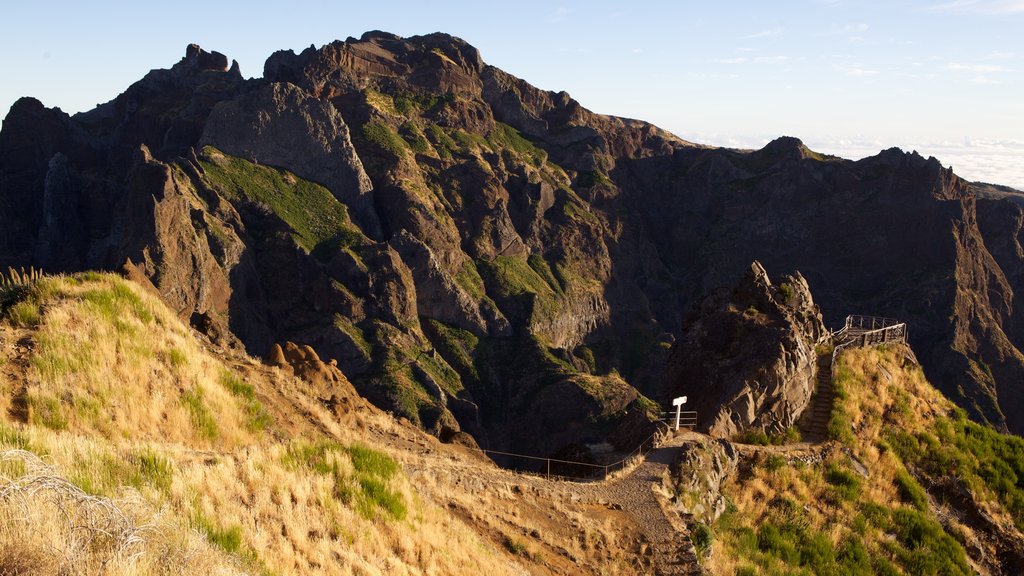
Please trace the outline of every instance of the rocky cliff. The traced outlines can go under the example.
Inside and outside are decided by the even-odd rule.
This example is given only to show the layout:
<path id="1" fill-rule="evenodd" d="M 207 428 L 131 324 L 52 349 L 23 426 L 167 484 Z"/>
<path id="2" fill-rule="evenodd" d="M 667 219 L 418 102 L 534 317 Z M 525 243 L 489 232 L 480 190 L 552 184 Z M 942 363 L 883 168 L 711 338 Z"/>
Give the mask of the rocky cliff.
<path id="1" fill-rule="evenodd" d="M 729 283 L 755 259 L 776 270 L 801 270 L 830 324 L 855 311 L 897 316 L 909 322 L 911 339 L 931 377 L 977 418 L 1020 432 L 1024 429 L 1022 395 L 1024 324 L 1016 301 L 1024 275 L 1020 241 L 1024 212 L 1009 199 L 976 196 L 972 187 L 932 160 L 893 149 L 857 162 L 815 154 L 794 138 L 781 138 L 758 152 L 696 147 L 644 122 L 592 114 L 564 92 L 546 92 L 485 63 L 474 47 L 443 33 L 405 38 L 375 31 L 317 48 L 271 54 L 261 79 L 245 80 L 225 56 L 192 46 L 171 69 L 153 71 L 109 103 L 73 117 L 26 97 L 15 104 L 0 129 L 0 267 L 31 264 L 49 271 L 130 268 L 150 280 L 179 313 L 263 356 L 278 342 L 293 341 L 332 359 L 365 397 L 441 435 L 467 429 L 482 445 L 524 452 L 550 452 L 612 434 L 648 404 L 636 391 L 657 396 L 683 313 L 713 289 Z"/>
<path id="2" fill-rule="evenodd" d="M 799 273 L 781 278 L 774 285 L 762 265 L 755 261 L 735 288 L 718 290 L 703 301 L 683 322 L 681 337 L 673 348 L 668 364 L 664 398 L 687 395 L 687 408 L 698 412 L 698 429 L 720 438 L 729 438 L 748 429 L 758 429 L 770 434 L 780 434 L 795 423 L 807 406 L 814 389 L 817 361 L 815 347 L 828 333 L 814 304 L 806 281 Z"/>

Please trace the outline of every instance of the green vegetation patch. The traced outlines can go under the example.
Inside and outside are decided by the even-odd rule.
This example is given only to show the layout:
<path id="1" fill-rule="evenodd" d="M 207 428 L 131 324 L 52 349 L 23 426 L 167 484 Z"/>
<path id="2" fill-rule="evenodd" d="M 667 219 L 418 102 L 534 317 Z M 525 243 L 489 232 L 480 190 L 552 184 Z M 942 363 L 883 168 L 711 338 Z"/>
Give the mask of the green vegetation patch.
<path id="1" fill-rule="evenodd" d="M 215 440 L 219 435 L 219 428 L 217 422 L 209 408 L 206 404 L 205 398 L 202 388 L 195 387 L 182 393 L 181 400 L 182 404 L 187 408 L 190 416 L 191 422 L 198 435 L 203 438 L 209 440 Z"/>
<path id="2" fill-rule="evenodd" d="M 492 282 L 496 289 L 497 297 L 503 298 L 528 293 L 548 295 L 552 294 L 553 290 L 548 282 L 532 268 L 526 259 L 512 256 L 499 256 L 490 261 L 480 261 L 480 268 L 482 275 Z"/>
<path id="3" fill-rule="evenodd" d="M 546 282 L 551 289 L 557 292 L 562 292 L 563 287 L 556 278 L 545 258 L 541 254 L 534 253 L 529 256 L 527 260 L 528 265 Z"/>
<path id="4" fill-rule="evenodd" d="M 414 153 L 421 154 L 428 154 L 432 148 L 428 140 L 421 129 L 415 124 L 411 122 L 406 122 L 400 128 L 399 132 L 401 136 L 405 141 L 408 146 Z"/>
<path id="5" fill-rule="evenodd" d="M 200 160 L 207 180 L 229 198 L 244 198 L 266 205 L 279 218 L 293 230 L 296 242 L 311 253 L 322 245 L 331 250 L 337 250 L 362 244 L 366 238 L 350 219 L 347 208 L 326 188 L 318 184 L 299 178 L 287 171 L 255 164 L 246 160 L 226 155 L 211 147 L 205 147 Z M 402 142 L 396 133 L 395 138 Z"/>
<path id="6" fill-rule="evenodd" d="M 488 135 L 486 140 L 493 150 L 507 149 L 514 152 L 534 167 L 540 168 L 548 159 L 547 153 L 525 137 L 513 127 L 501 122 L 496 122 L 495 127 Z"/>
<path id="7" fill-rule="evenodd" d="M 379 516 L 393 520 L 403 520 L 407 514 L 407 507 L 401 494 L 390 486 L 401 470 L 398 463 L 385 454 L 361 445 L 342 446 L 338 441 L 320 440 L 315 442 L 296 441 L 289 446 L 283 462 L 292 469 L 305 469 L 331 478 L 334 483 L 334 496 L 344 504 L 352 507 L 365 518 L 373 519 Z M 350 463 L 350 467 L 345 465 L 346 460 Z"/>
<path id="8" fill-rule="evenodd" d="M 274 422 L 256 396 L 253 387 L 228 369 L 222 369 L 218 381 L 234 396 L 239 399 L 246 417 L 246 426 L 249 431 L 256 432 L 265 430 Z"/>
<path id="9" fill-rule="evenodd" d="M 362 129 L 362 133 L 365 139 L 396 158 L 402 158 L 409 152 L 409 147 L 405 140 L 389 125 L 379 120 L 372 120 L 363 125 Z"/>
<path id="10" fill-rule="evenodd" d="M 886 440 L 898 456 L 925 476 L 936 479 L 951 475 L 965 483 L 972 493 L 998 501 L 1013 518 L 1018 529 L 1024 530 L 1024 438 L 1003 434 L 969 420 L 964 412 L 958 409 L 951 416 L 937 419 L 932 429 L 914 434 L 898 429 L 889 429 Z M 915 494 L 907 494 L 912 500 Z"/>
<path id="11" fill-rule="evenodd" d="M 448 364 L 462 376 L 475 380 L 479 380 L 479 373 L 475 365 L 474 355 L 479 344 L 479 338 L 469 331 L 432 319 L 426 319 L 422 324 L 435 347 L 446 360 Z"/>
<path id="12" fill-rule="evenodd" d="M 801 442 L 801 434 L 799 430 L 796 426 L 791 426 L 780 433 L 769 434 L 764 429 L 758 428 L 750 428 L 737 435 L 733 440 L 739 443 L 764 446 L 773 445 L 783 445 Z"/>
<path id="13" fill-rule="evenodd" d="M 426 129 L 426 133 L 434 148 L 442 159 L 450 159 L 459 149 L 459 144 L 442 128 L 435 124 L 429 124 Z"/>
<path id="14" fill-rule="evenodd" d="M 86 493 L 110 497 L 115 496 L 122 487 L 129 486 L 139 490 L 151 488 L 162 494 L 167 494 L 172 483 L 174 471 L 171 461 L 147 446 L 127 453 L 96 453 L 84 454 L 76 459 L 76 467 L 70 476 L 71 481 Z"/>

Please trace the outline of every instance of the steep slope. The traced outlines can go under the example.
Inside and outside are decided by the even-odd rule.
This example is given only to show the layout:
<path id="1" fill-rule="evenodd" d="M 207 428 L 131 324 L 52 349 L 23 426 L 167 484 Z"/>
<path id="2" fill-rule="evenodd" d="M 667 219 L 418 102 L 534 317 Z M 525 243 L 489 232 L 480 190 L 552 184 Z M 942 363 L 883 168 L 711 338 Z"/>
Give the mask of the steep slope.
<path id="1" fill-rule="evenodd" d="M 181 323 L 154 294 L 115 275 L 88 273 L 63 277 L 44 276 L 0 285 L 0 538 L 0 570 L 15 573 L 31 567 L 33 574 L 469 574 L 632 574 L 650 565 L 645 535 L 627 513 L 569 483 L 544 481 L 502 470 L 475 451 L 448 445 L 364 402 L 331 361 L 321 361 L 312 350 L 286 342 L 266 365 L 239 351 L 217 345 Z"/>
<path id="2" fill-rule="evenodd" d="M 1024 496 L 1024 442 L 972 422 L 926 381 L 910 350 L 902 345 L 883 349 L 864 348 L 841 353 L 835 383 L 838 400 L 828 429 L 836 441 L 815 448 L 804 445 L 764 447 L 707 444 L 682 461 L 677 473 L 680 480 L 680 504 L 710 526 L 702 541 L 706 565 L 713 574 L 1017 574 L 1024 568 L 1024 534 L 1020 507 Z M 694 485 L 692 474 L 714 481 Z"/>
<path id="3" fill-rule="evenodd" d="M 782 138 L 755 152 L 697 147 L 643 122 L 593 114 L 564 93 L 544 92 L 483 62 L 476 48 L 443 33 L 407 38 L 374 31 L 360 38 L 270 56 L 260 80 L 245 81 L 222 55 L 191 47 L 177 66 L 152 72 L 112 102 L 73 118 L 28 98 L 15 103 L 0 132 L 0 266 L 33 264 L 52 271 L 131 268 L 152 281 L 178 312 L 227 342 L 236 337 L 252 354 L 265 355 L 276 341 L 294 340 L 337 360 L 363 395 L 442 437 L 467 430 L 484 446 L 537 454 L 571 451 L 612 434 L 625 444 L 639 440 L 644 402 L 638 392 L 658 397 L 669 351 L 686 310 L 712 289 L 728 283 L 756 259 L 770 269 L 802 271 L 828 323 L 857 310 L 905 318 L 927 374 L 974 418 L 1018 432 L 1024 430 L 1022 337 L 1017 300 L 1024 264 L 1019 240 L 1024 213 L 1012 200 L 984 198 L 936 161 L 893 149 L 855 163 L 814 153 L 793 138 Z"/>

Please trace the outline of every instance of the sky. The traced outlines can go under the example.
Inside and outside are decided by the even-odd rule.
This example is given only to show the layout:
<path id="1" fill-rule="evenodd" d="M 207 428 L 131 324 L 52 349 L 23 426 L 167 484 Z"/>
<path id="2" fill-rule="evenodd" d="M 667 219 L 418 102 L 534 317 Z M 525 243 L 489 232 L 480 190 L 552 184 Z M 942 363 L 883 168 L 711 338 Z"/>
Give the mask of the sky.
<path id="1" fill-rule="evenodd" d="M 0 116 L 20 96 L 32 96 L 72 114 L 113 98 L 152 68 L 168 68 L 183 56 L 186 45 L 193 42 L 237 60 L 245 77 L 260 77 L 266 57 L 278 49 L 302 49 L 378 29 L 406 36 L 441 31 L 459 36 L 479 49 L 485 61 L 547 90 L 565 91 L 594 112 L 645 119 L 686 139 L 704 144 L 754 148 L 784 134 L 798 137 L 815 150 L 856 159 L 893 146 L 935 156 L 966 178 L 1024 188 L 1024 0 L 849 0 L 707 1 L 557 2 L 403 1 L 174 1 L 31 2 L 2 0 L 0 34 Z"/>

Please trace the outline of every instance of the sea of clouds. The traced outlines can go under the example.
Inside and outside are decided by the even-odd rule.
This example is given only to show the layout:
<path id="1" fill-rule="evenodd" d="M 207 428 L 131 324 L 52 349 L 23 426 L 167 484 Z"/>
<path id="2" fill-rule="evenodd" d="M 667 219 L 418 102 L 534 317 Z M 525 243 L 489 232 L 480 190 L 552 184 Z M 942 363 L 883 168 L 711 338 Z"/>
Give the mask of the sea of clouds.
<path id="1" fill-rule="evenodd" d="M 1005 140 L 965 139 L 961 141 L 943 141 L 915 140 L 894 141 L 865 138 L 845 138 L 823 137 L 819 138 L 803 138 L 805 145 L 818 152 L 855 160 L 874 155 L 885 149 L 898 147 L 906 151 L 916 151 L 924 157 L 934 156 L 946 167 L 952 166 L 956 174 L 968 180 L 1008 186 L 1024 191 L 1024 140 Z M 761 136 L 741 137 L 712 134 L 683 135 L 688 140 L 699 143 L 735 148 L 758 149 L 776 136 Z"/>

